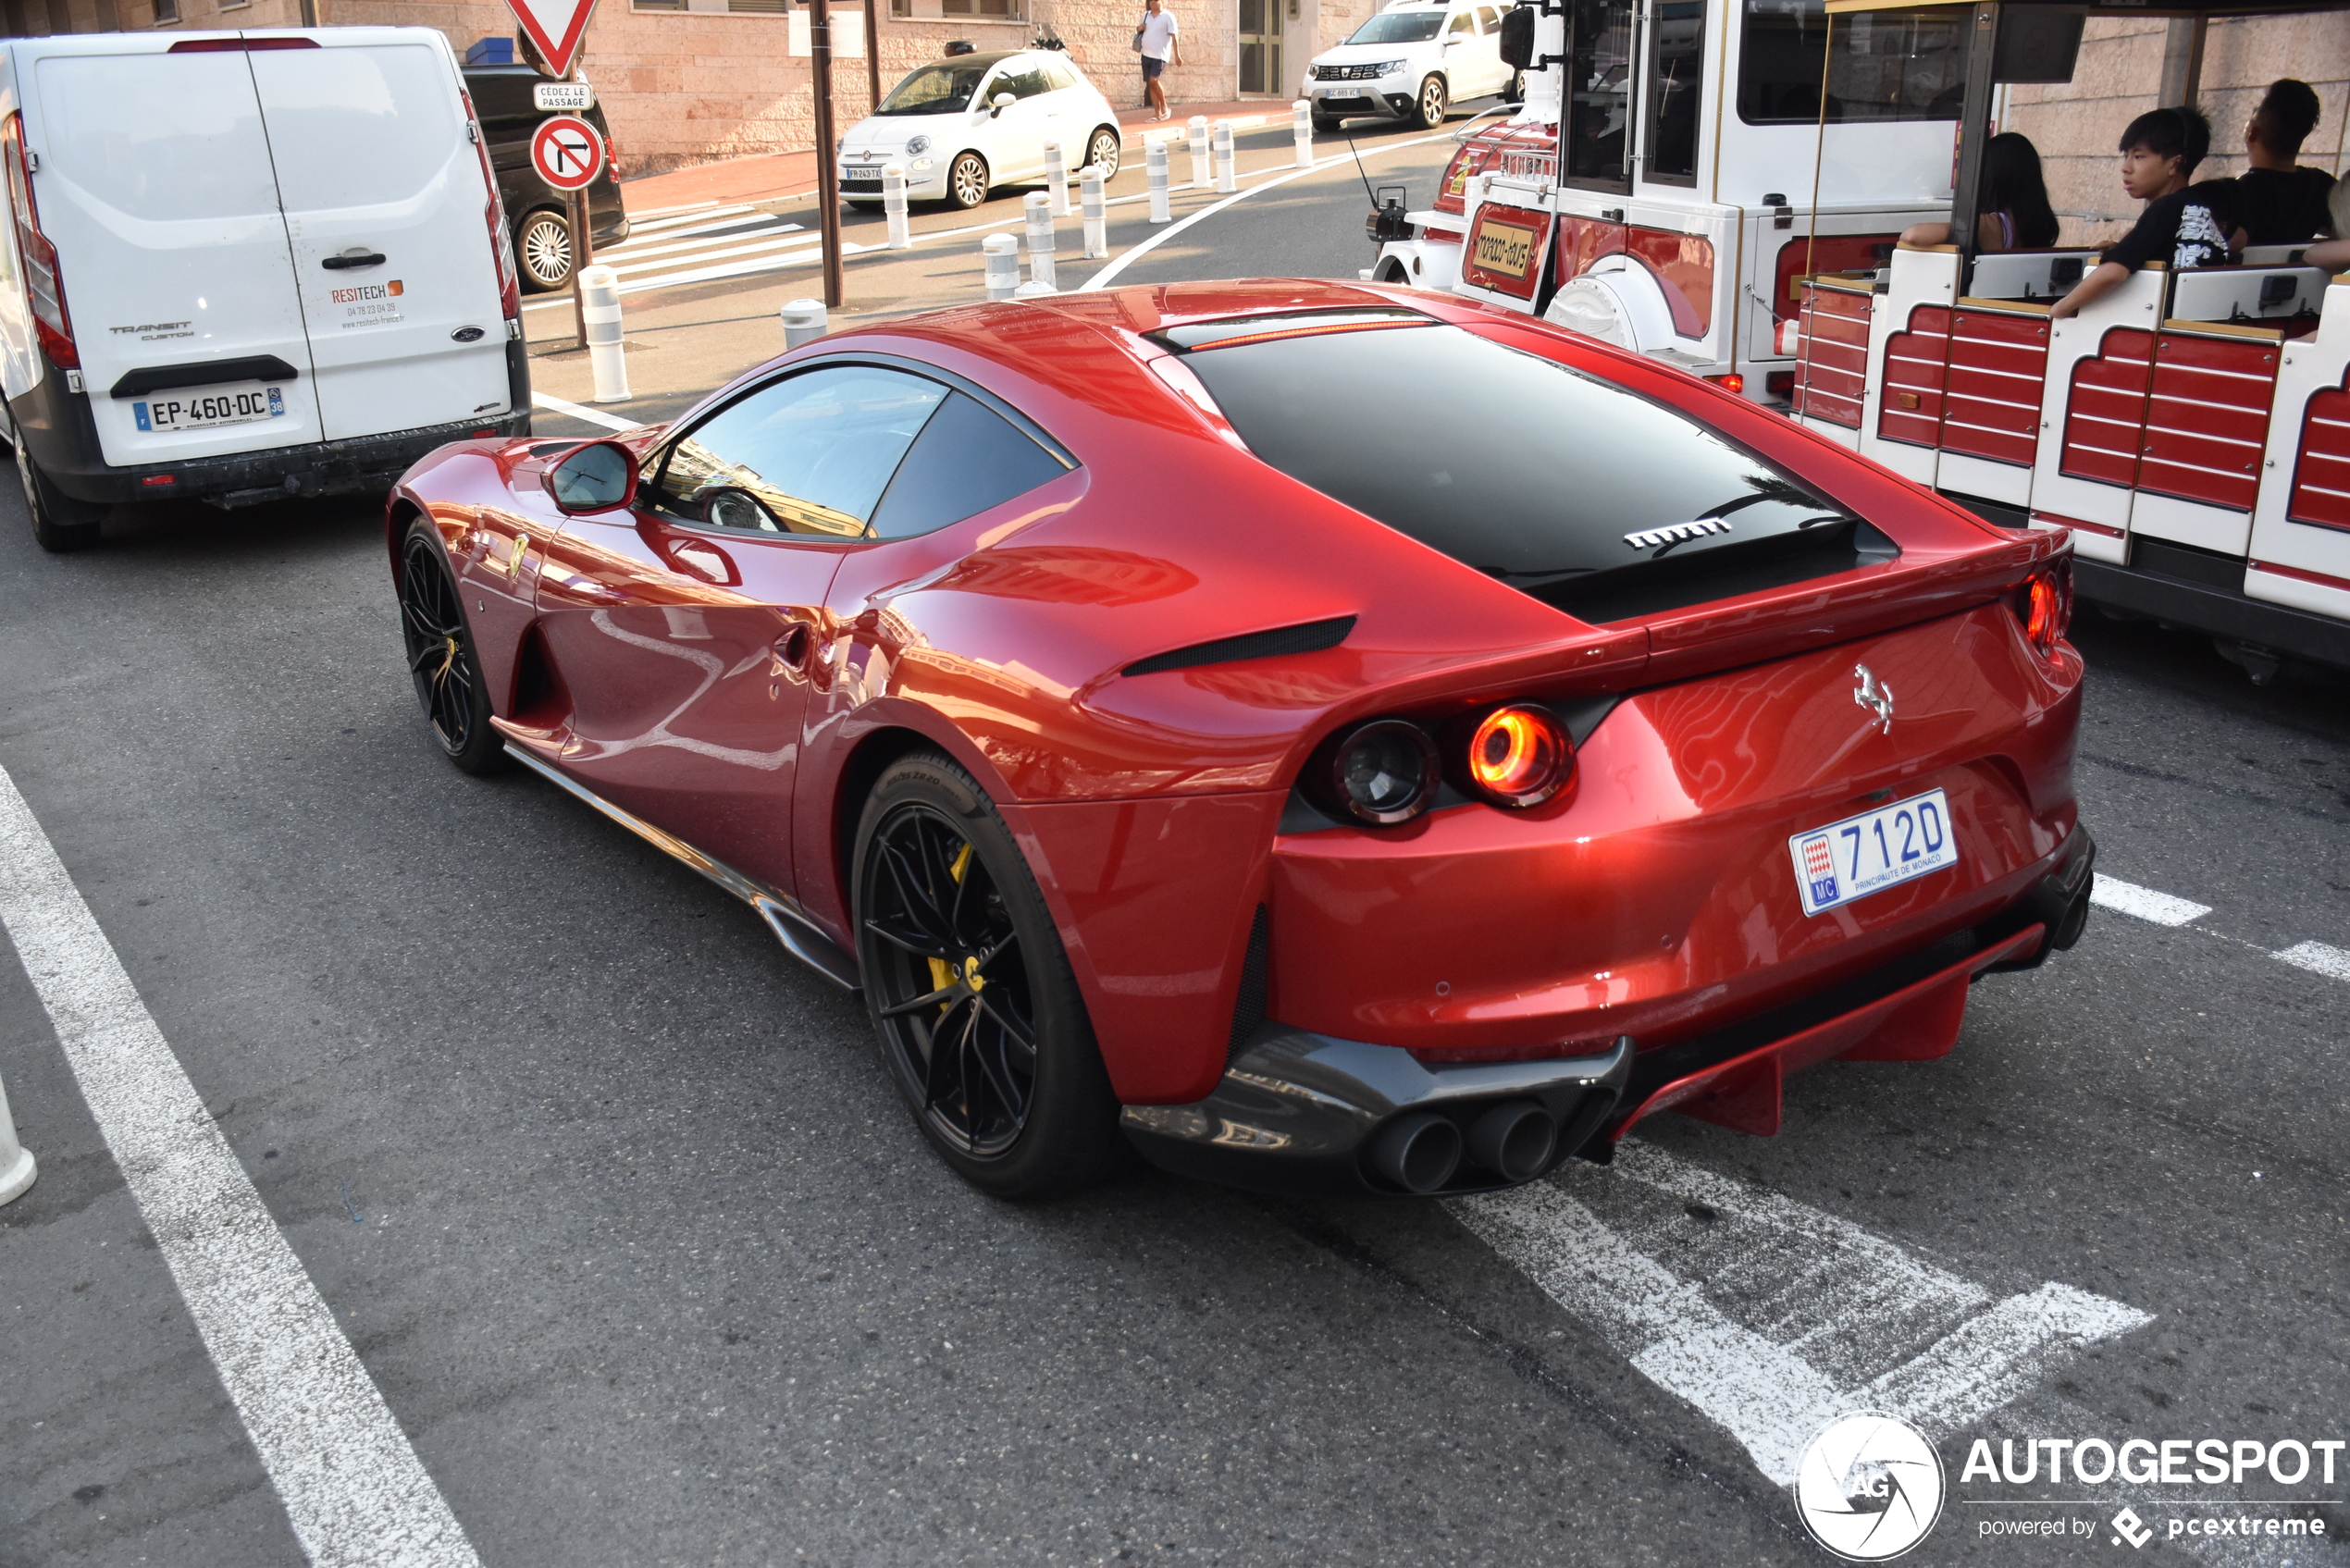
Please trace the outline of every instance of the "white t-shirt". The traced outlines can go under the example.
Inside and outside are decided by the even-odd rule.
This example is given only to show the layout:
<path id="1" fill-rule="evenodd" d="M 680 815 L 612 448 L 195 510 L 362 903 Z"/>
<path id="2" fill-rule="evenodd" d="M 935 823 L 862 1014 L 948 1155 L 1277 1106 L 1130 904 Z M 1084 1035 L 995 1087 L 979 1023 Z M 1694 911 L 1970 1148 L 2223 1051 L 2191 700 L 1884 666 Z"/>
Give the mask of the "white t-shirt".
<path id="1" fill-rule="evenodd" d="M 1162 8 L 1157 14 L 1151 14 L 1146 12 L 1141 25 L 1143 39 L 1141 53 L 1149 57 L 1164 60 L 1169 57 L 1179 30 L 1175 16 L 1169 11 Z"/>

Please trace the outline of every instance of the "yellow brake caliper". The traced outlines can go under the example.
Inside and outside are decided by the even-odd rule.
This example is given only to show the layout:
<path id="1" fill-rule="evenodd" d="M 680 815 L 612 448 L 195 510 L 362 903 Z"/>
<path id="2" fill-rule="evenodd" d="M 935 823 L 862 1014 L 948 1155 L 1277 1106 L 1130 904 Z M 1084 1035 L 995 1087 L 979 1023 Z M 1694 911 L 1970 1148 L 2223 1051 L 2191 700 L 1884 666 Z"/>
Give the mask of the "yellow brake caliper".
<path id="1" fill-rule="evenodd" d="M 929 957 L 928 962 L 934 990 L 943 990 L 955 983 L 959 974 L 952 962 L 936 957 Z M 963 879 L 972 856 L 972 846 L 967 840 L 949 868 L 950 876 L 959 885 Z M 940 1004 L 941 1012 L 950 1004 Z M 972 976 L 976 982 L 975 969 Z M 979 988 L 975 982 L 972 989 Z"/>

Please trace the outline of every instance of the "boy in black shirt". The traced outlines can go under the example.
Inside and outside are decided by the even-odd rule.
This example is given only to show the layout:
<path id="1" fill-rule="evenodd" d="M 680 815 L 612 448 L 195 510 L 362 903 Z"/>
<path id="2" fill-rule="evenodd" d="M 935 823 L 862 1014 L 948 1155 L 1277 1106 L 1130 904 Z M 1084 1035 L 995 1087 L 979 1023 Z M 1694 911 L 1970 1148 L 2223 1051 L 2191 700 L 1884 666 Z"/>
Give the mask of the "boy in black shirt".
<path id="1" fill-rule="evenodd" d="M 2120 140 L 2125 193 L 2149 204 L 2128 236 L 2107 250 L 2099 265 L 2051 309 L 2051 319 L 2065 319 L 2113 289 L 2151 260 L 2175 269 L 2227 264 L 2231 236 L 2236 226 L 2234 184 L 2221 179 L 2190 187 L 2188 179 L 2209 148 L 2209 123 L 2193 109 L 2171 107 L 2151 110 L 2131 122 Z"/>
<path id="2" fill-rule="evenodd" d="M 2298 244 L 2324 235 L 2329 226 L 2327 204 L 2334 181 L 2320 169 L 2295 167 L 2297 153 L 2320 115 L 2318 96 L 2307 82 L 2285 78 L 2272 83 L 2246 126 L 2245 135 L 2250 168 L 2236 179 L 2239 222 L 2244 231 L 2241 243 L 2252 245 Z"/>

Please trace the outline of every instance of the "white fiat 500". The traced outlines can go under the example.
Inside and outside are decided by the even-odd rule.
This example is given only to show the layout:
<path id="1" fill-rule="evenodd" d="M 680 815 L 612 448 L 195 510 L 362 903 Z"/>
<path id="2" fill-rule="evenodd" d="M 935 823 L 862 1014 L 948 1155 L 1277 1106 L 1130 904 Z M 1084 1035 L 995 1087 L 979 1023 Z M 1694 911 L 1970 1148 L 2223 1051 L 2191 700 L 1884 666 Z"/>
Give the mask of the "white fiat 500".
<path id="1" fill-rule="evenodd" d="M 892 161 L 906 167 L 909 200 L 944 200 L 967 210 L 984 203 L 993 186 L 1042 179 L 1045 172 L 1044 147 L 1057 141 L 1071 171 L 1094 163 L 1107 176 L 1118 168 L 1122 146 L 1116 115 L 1108 101 L 1065 56 L 1054 50 L 952 56 L 920 68 L 901 80 L 874 113 L 852 128 L 840 143 L 840 193 L 854 205 L 878 204 L 882 197 L 882 169 Z"/>
<path id="2" fill-rule="evenodd" d="M 1431 130 L 1442 122 L 1452 103 L 1492 94 L 1517 95 L 1517 74 L 1500 58 L 1500 18 L 1510 7 L 1506 0 L 1400 0 L 1365 22 L 1341 44 L 1311 60 L 1304 87 L 1317 130 L 1332 130 L 1346 117 L 1374 116 L 1405 118 Z"/>

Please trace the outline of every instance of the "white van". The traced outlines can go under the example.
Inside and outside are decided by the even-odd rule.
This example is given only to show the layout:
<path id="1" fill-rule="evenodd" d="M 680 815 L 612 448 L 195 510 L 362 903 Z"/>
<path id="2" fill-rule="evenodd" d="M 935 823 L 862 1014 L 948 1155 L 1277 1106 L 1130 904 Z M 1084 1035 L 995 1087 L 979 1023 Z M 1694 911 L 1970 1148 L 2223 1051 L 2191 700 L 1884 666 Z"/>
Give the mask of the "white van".
<path id="1" fill-rule="evenodd" d="M 527 433 L 530 398 L 517 278 L 493 175 L 450 46 L 437 30 L 356 27 L 306 31 L 60 35 L 0 43 L 0 147 L 8 243 L 0 247 L 0 388 L 37 538 L 52 550 L 90 546 L 111 506 L 142 499 L 197 498 L 228 507 L 288 497 L 384 490 L 414 459 L 452 439 Z"/>

